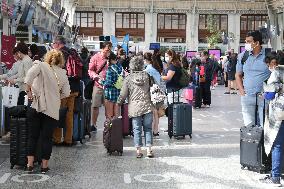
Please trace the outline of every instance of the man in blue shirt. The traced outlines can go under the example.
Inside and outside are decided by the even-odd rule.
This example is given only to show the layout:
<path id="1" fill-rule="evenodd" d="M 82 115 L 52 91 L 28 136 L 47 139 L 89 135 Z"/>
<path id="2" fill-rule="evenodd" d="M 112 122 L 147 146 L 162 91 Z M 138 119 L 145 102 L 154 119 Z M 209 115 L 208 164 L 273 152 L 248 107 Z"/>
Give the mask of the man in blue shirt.
<path id="1" fill-rule="evenodd" d="M 245 126 L 253 125 L 255 122 L 255 118 L 256 96 L 257 94 L 263 91 L 263 82 L 268 79 L 271 73 L 268 68 L 265 62 L 265 49 L 262 48 L 262 34 L 258 31 L 254 31 L 247 34 L 245 47 L 249 54 L 247 60 L 244 62 L 242 62 L 242 59 L 245 53 L 245 52 L 241 53 L 238 57 L 238 61 L 236 71 L 236 78 L 237 84 L 241 98 L 242 112 Z M 262 98 L 258 98 L 258 113 L 260 125 L 263 126 L 263 115 L 264 101 Z"/>

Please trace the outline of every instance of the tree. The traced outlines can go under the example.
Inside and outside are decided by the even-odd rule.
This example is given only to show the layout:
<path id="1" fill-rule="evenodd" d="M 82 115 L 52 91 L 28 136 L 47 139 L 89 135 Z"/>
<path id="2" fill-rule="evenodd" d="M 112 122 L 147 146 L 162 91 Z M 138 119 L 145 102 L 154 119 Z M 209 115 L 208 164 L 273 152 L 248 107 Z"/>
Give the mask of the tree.
<path id="1" fill-rule="evenodd" d="M 215 17 L 212 15 L 208 15 L 207 20 L 207 29 L 209 30 L 210 34 L 210 35 L 205 38 L 207 38 L 208 48 L 216 48 L 216 44 L 218 44 L 221 39 L 221 32 L 217 27 L 217 21 L 216 17 Z"/>

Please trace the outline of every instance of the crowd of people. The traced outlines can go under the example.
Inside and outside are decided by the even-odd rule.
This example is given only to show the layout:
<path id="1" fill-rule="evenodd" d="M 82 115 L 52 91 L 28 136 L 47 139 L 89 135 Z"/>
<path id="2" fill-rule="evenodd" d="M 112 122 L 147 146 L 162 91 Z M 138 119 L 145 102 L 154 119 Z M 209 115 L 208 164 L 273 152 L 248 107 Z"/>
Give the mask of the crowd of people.
<path id="1" fill-rule="evenodd" d="M 72 146 L 74 103 L 76 98 L 80 93 L 80 79 L 86 84 L 94 80 L 92 95 L 92 122 L 91 127 L 93 132 L 97 132 L 97 121 L 101 105 L 105 107 L 105 119 L 113 119 L 120 115 L 121 105 L 127 101 L 128 105 L 128 115 L 132 122 L 134 138 L 134 144 L 137 149 L 137 158 L 142 158 L 142 128 L 144 132 L 148 158 L 154 157 L 153 148 L 153 136 L 159 136 L 159 116 L 158 109 L 154 107 L 150 95 L 151 80 L 167 93 L 166 105 L 179 101 L 183 88 L 179 82 L 182 76 L 182 69 L 185 69 L 190 77 L 190 86 L 194 85 L 200 88 L 201 101 L 202 107 L 210 108 L 211 104 L 211 91 L 217 86 L 219 74 L 224 78 L 226 90 L 224 94 L 237 94 L 236 89 L 240 92 L 244 125 L 248 126 L 255 123 L 255 96 L 261 92 L 266 101 L 258 100 L 259 126 L 268 125 L 269 130 L 265 132 L 265 141 L 267 153 L 272 153 L 272 176 L 264 179 L 263 182 L 270 182 L 278 184 L 280 182 L 282 151 L 284 131 L 282 119 L 275 116 L 279 110 L 274 101 L 283 95 L 284 52 L 279 51 L 266 54 L 262 44 L 262 38 L 260 32 L 252 32 L 247 35 L 246 42 L 246 51 L 239 54 L 229 52 L 218 60 L 206 51 L 196 53 L 195 57 L 187 58 L 170 49 L 163 54 L 158 50 L 141 53 L 126 52 L 123 48 L 118 48 L 117 53 L 112 52 L 112 42 L 104 42 L 101 47 L 101 51 L 92 56 L 84 46 L 80 54 L 66 46 L 66 40 L 62 37 L 58 37 L 54 40 L 53 49 L 44 56 L 39 54 L 35 45 L 29 47 L 23 43 L 17 44 L 13 51 L 16 62 L 8 72 L 0 76 L 2 80 L 19 86 L 20 90 L 18 105 L 23 105 L 26 94 L 32 102 L 31 109 L 28 114 L 35 120 L 29 125 L 30 129 L 28 148 L 28 171 L 33 173 L 33 163 L 38 139 L 42 134 L 42 173 L 49 171 L 48 164 L 52 150 L 52 145 Z M 68 70 L 65 64 L 71 56 L 77 56 L 82 65 L 82 74 L 80 78 L 68 76 Z M 64 133 L 60 128 L 53 127 L 59 119 L 60 107 L 67 107 L 66 122 L 66 129 Z M 269 113 L 264 115 L 263 107 L 269 107 Z M 280 104 L 284 102 L 278 100 Z"/>

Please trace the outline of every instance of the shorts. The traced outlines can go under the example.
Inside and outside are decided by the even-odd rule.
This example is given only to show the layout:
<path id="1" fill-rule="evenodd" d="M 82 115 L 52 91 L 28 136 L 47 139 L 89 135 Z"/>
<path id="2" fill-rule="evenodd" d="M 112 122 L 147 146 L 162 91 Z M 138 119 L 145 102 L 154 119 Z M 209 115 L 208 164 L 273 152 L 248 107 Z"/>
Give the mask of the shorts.
<path id="1" fill-rule="evenodd" d="M 96 86 L 93 87 L 92 100 L 92 108 L 96 108 L 101 107 L 104 103 L 104 90 L 100 88 L 99 88 Z"/>
<path id="2" fill-rule="evenodd" d="M 228 72 L 228 79 L 226 80 L 233 81 L 235 80 L 235 72 Z"/>

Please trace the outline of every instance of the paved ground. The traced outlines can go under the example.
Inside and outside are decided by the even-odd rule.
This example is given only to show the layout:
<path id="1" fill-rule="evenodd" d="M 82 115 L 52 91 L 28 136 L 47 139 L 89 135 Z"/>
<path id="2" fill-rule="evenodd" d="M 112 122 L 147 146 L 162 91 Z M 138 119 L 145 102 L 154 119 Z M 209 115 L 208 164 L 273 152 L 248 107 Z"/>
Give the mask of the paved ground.
<path id="1" fill-rule="evenodd" d="M 223 87 L 218 87 L 212 94 L 213 102 L 212 107 L 208 109 L 193 110 L 193 139 L 177 140 L 168 138 L 167 134 L 163 132 L 167 126 L 167 118 L 162 118 L 160 123 L 161 129 L 161 133 L 160 137 L 154 140 L 154 150 L 156 157 L 153 159 L 136 159 L 131 137 L 124 139 L 124 152 L 123 156 L 108 156 L 106 153 L 102 143 L 102 127 L 103 117 L 100 118 L 100 127 L 99 132 L 83 145 L 78 145 L 72 148 L 60 147 L 54 147 L 52 158 L 50 164 L 51 171 L 46 175 L 27 175 L 20 169 L 9 170 L 9 153 L 7 145 L 0 145 L 0 188 L 31 188 L 35 189 L 40 188 L 66 189 L 72 188 L 77 189 L 81 188 L 96 189 L 116 188 L 127 189 L 156 189 L 160 188 L 182 189 L 231 188 L 262 188 L 257 180 L 261 175 L 256 173 L 240 169 L 239 158 L 239 129 L 242 125 L 242 116 L 240 112 L 240 98 L 236 95 L 223 95 L 224 90 Z"/>

